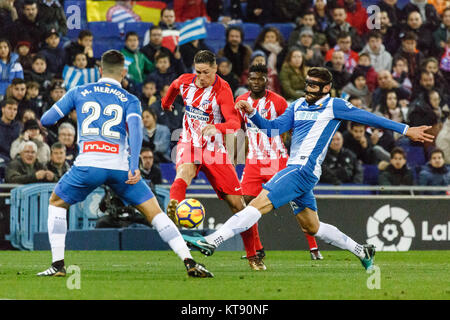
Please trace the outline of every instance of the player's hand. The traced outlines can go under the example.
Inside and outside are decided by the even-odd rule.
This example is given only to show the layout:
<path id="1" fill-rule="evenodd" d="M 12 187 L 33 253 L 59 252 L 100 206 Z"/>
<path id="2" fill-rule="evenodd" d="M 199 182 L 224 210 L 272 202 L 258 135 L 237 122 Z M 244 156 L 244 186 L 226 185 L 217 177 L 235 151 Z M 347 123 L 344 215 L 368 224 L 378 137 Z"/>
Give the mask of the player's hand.
<path id="1" fill-rule="evenodd" d="M 202 135 L 207 136 L 214 136 L 217 132 L 217 130 L 215 126 L 211 124 L 207 124 L 202 130 Z"/>
<path id="2" fill-rule="evenodd" d="M 247 114 L 251 114 L 252 113 L 254 109 L 247 101 L 241 100 L 235 104 L 235 109 L 241 111 L 241 110 L 247 113 Z"/>
<path id="3" fill-rule="evenodd" d="M 134 175 L 131 171 L 131 169 L 128 173 L 128 180 L 124 183 L 129 184 L 133 184 L 131 185 L 138 183 L 141 178 L 140 170 L 138 169 L 134 171 Z"/>
<path id="4" fill-rule="evenodd" d="M 174 107 L 173 105 L 170 105 L 168 109 L 164 109 L 161 104 L 161 108 L 164 110 L 166 110 L 173 111 Z"/>
<path id="5" fill-rule="evenodd" d="M 430 134 L 425 133 L 425 131 L 431 128 L 432 128 L 432 126 L 428 126 L 422 125 L 424 126 L 414 127 L 409 127 L 406 133 L 406 136 L 413 141 L 425 143 L 423 142 L 433 142 L 434 138 L 434 136 Z"/>

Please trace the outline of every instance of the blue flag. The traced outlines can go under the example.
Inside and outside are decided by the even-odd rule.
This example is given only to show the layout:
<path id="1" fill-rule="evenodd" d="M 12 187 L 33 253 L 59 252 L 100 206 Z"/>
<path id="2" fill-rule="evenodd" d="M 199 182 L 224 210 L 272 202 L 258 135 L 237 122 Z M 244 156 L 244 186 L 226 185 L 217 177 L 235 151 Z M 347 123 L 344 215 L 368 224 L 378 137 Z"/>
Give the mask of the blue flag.
<path id="1" fill-rule="evenodd" d="M 187 21 L 181 25 L 179 41 L 178 45 L 182 45 L 191 41 L 199 39 L 203 39 L 207 37 L 207 32 L 205 26 L 206 18 L 200 17 Z"/>

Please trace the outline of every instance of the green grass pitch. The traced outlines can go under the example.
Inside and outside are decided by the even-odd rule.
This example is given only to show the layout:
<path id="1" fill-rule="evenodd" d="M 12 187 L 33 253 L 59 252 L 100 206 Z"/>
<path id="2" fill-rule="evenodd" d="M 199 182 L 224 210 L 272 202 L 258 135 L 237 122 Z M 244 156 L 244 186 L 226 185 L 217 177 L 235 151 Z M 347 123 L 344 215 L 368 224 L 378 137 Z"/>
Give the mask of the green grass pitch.
<path id="1" fill-rule="evenodd" d="M 307 251 L 268 251 L 266 261 L 268 271 L 252 271 L 245 260 L 240 260 L 241 252 L 216 252 L 212 257 L 204 257 L 198 252 L 192 252 L 197 261 L 205 264 L 216 276 L 212 279 L 193 279 L 186 276 L 184 265 L 171 251 L 66 251 L 66 267 L 73 265 L 78 266 L 80 272 L 69 274 L 64 278 L 41 278 L 34 275 L 49 266 L 50 255 L 48 251 L 33 252 L 3 251 L 0 255 L 0 299 L 69 299 L 174 300 L 264 300 L 336 299 L 450 299 L 450 251 L 377 252 L 375 261 L 380 273 L 366 273 L 360 263 L 352 254 L 342 251 L 324 251 L 324 261 L 311 261 Z M 368 283 L 375 288 L 369 290 Z"/>

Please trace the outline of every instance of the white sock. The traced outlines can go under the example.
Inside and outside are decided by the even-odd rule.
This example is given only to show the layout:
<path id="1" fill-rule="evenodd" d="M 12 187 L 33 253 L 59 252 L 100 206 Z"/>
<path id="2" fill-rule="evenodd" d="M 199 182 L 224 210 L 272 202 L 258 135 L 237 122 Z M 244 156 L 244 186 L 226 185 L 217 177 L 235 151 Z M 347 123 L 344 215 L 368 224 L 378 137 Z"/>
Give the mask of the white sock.
<path id="1" fill-rule="evenodd" d="M 314 236 L 326 242 L 327 243 L 342 249 L 347 250 L 351 252 L 360 258 L 364 258 L 363 246 L 357 243 L 334 226 L 326 223 L 320 222 L 319 230 Z"/>
<path id="2" fill-rule="evenodd" d="M 170 218 L 166 214 L 161 212 L 154 217 L 152 221 L 152 224 L 155 228 L 161 237 L 163 241 L 167 243 L 171 248 L 183 261 L 187 258 L 193 259 L 189 249 L 186 244 L 181 234 L 176 226 Z"/>
<path id="3" fill-rule="evenodd" d="M 247 206 L 242 210 L 238 212 L 225 222 L 226 223 L 215 232 L 205 237 L 207 242 L 213 244 L 217 247 L 218 246 L 225 241 L 231 238 L 237 234 L 239 234 L 247 230 L 253 226 L 262 216 L 258 209 L 252 206 Z"/>
<path id="4" fill-rule="evenodd" d="M 57 207 L 49 204 L 48 213 L 48 232 L 52 255 L 52 262 L 58 261 L 64 259 L 65 241 L 67 230 L 67 210 L 64 208 Z"/>

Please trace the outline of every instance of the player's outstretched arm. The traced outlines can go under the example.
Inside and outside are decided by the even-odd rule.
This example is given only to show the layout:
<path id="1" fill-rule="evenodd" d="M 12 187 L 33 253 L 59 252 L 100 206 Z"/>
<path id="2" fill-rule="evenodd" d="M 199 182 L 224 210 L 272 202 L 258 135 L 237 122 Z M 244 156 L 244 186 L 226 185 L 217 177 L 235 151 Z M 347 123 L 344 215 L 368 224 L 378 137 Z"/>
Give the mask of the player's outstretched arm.
<path id="1" fill-rule="evenodd" d="M 433 127 L 429 126 L 422 125 L 424 126 L 413 127 L 409 127 L 405 135 L 410 139 L 413 141 L 418 142 L 423 142 L 421 143 L 428 142 L 433 142 L 434 138 L 434 136 L 424 132 L 427 130 Z"/>
<path id="2" fill-rule="evenodd" d="M 75 107 L 74 98 L 76 88 L 73 88 L 66 93 L 63 97 L 48 110 L 43 114 L 40 120 L 43 126 L 49 126 L 54 124 L 61 119 L 66 115 Z"/>

